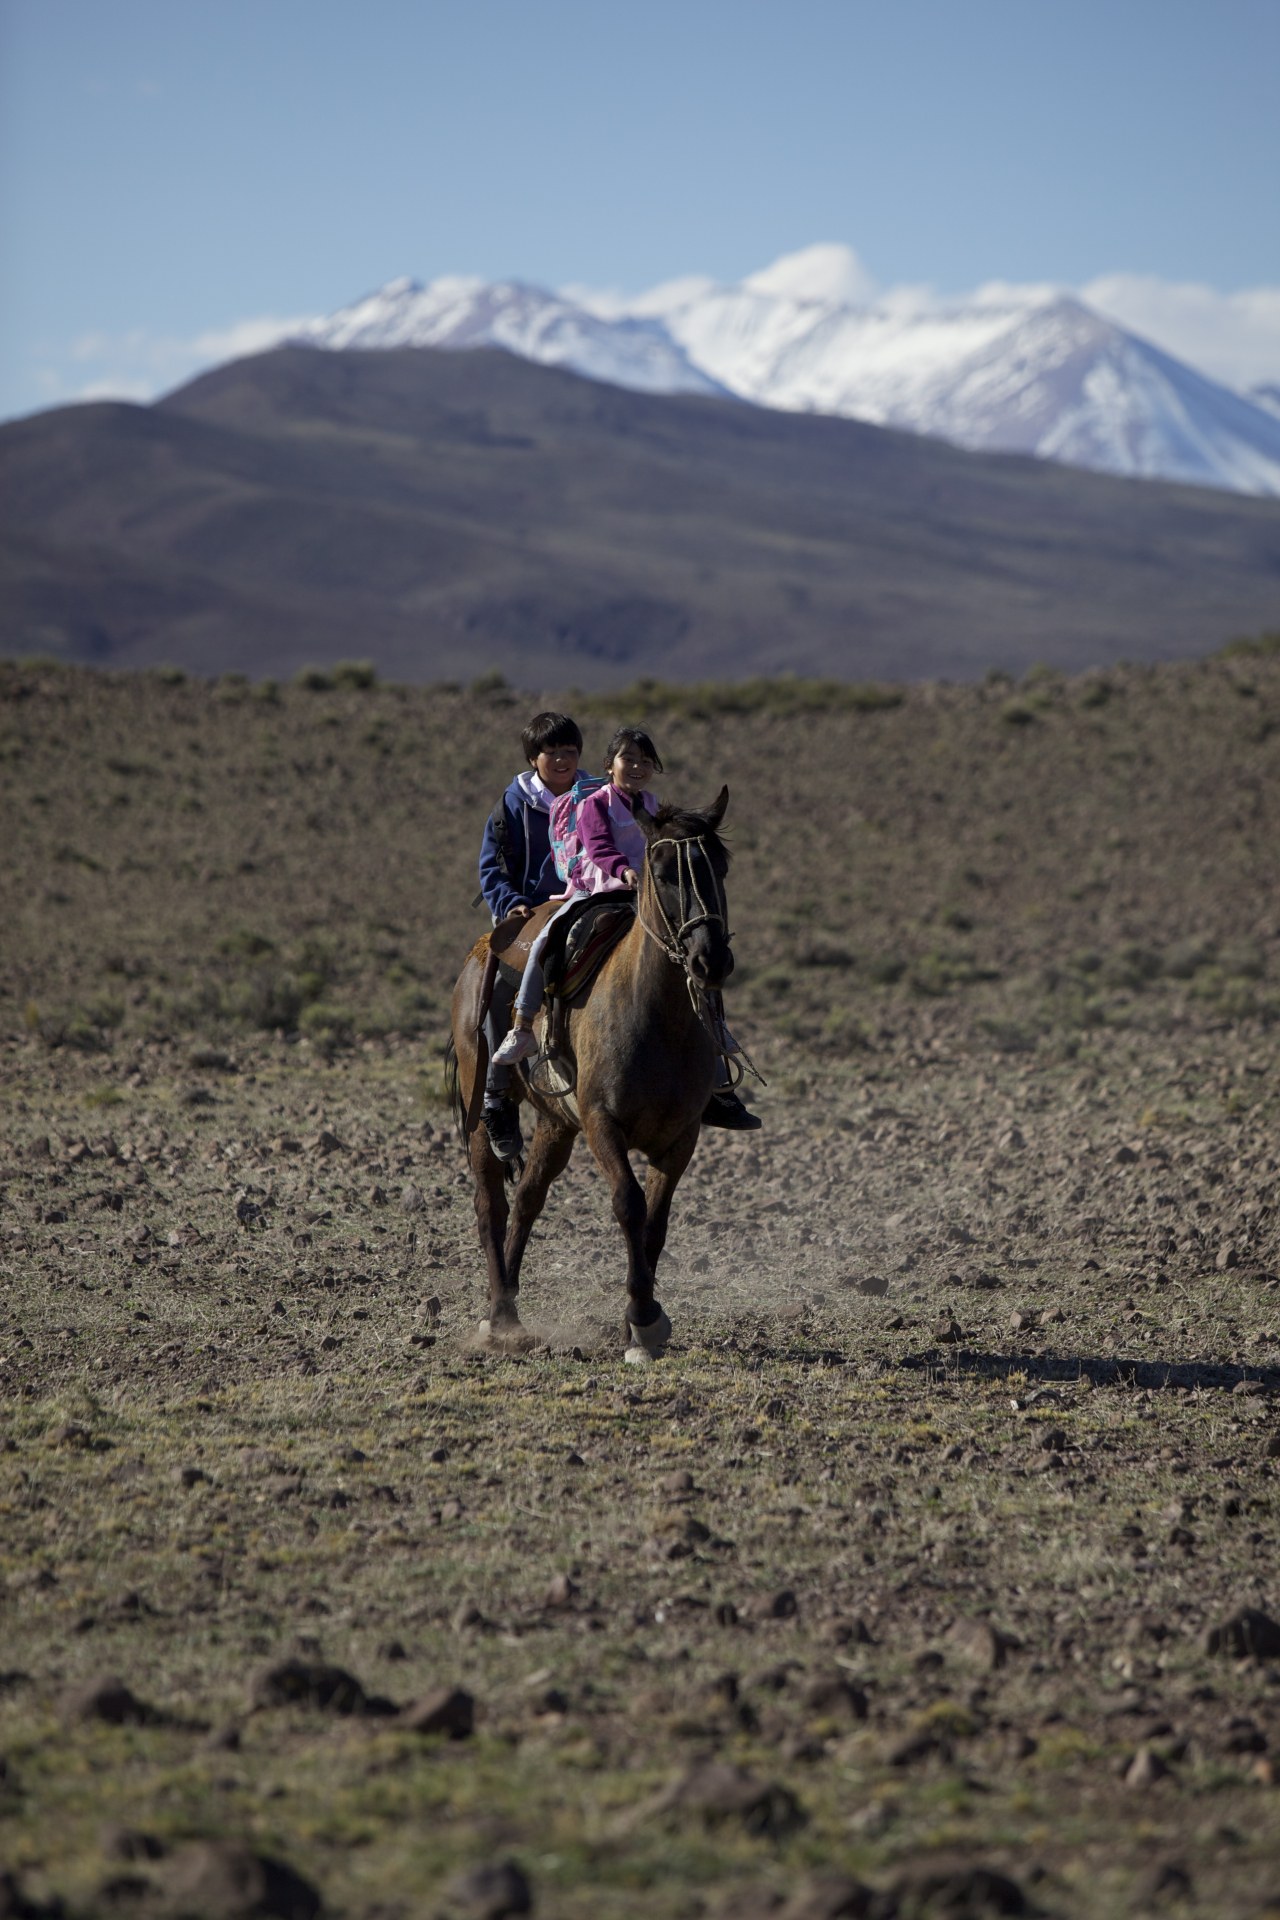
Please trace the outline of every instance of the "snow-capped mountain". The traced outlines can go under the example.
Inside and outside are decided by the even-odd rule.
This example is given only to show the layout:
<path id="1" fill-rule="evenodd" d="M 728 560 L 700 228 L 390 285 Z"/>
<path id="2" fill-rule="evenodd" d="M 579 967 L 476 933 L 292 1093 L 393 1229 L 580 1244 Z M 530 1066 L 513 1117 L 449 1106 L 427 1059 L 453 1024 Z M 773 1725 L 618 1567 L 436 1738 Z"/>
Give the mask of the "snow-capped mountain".
<path id="1" fill-rule="evenodd" d="M 839 415 L 930 435 L 973 449 L 1027 454 L 1116 473 L 1280 496 L 1280 419 L 1269 409 L 1197 372 L 1054 288 L 994 294 L 946 306 L 922 295 L 878 298 L 851 249 L 824 244 L 787 257 L 733 287 L 691 277 L 629 299 L 571 289 L 557 294 L 521 283 L 447 278 L 422 287 L 403 279 L 307 328 L 299 337 L 327 348 L 497 345 L 531 359 L 644 392 L 726 393 L 767 407 Z"/>
<path id="2" fill-rule="evenodd" d="M 717 381 L 697 369 L 661 322 L 627 316 L 606 320 L 554 293 L 515 281 L 492 283 L 466 277 L 442 277 L 425 287 L 410 279 L 397 279 L 366 298 L 306 327 L 295 337 L 330 349 L 423 346 L 458 348 L 494 345 L 543 364 L 566 367 L 585 376 L 640 391 L 722 393 Z"/>

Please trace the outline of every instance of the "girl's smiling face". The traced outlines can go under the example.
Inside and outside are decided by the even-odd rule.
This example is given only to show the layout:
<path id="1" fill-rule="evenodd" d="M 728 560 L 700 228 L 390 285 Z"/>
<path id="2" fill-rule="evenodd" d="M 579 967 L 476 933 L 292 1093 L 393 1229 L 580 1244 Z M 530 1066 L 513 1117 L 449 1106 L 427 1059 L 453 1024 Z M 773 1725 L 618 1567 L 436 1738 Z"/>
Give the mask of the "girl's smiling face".
<path id="1" fill-rule="evenodd" d="M 539 753 L 534 763 L 535 769 L 540 779 L 550 792 L 557 797 L 567 792 L 574 782 L 578 769 L 580 755 L 576 746 L 552 746 Z"/>
<path id="2" fill-rule="evenodd" d="M 654 760 L 632 743 L 626 743 L 619 750 L 610 765 L 610 774 L 613 784 L 629 794 L 642 793 L 654 776 L 656 769 Z"/>

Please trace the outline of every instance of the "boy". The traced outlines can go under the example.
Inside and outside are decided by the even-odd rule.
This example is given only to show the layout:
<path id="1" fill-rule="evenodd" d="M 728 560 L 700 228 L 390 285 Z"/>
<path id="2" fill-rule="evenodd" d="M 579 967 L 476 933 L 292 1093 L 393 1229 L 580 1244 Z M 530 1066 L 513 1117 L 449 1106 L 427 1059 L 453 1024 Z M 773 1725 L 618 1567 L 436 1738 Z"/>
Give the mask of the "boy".
<path id="1" fill-rule="evenodd" d="M 479 861 L 480 888 L 495 925 L 509 917 L 527 918 L 533 909 L 561 891 L 549 840 L 549 812 L 553 800 L 569 790 L 576 776 L 583 743 L 581 731 L 568 715 L 546 710 L 531 717 L 521 733 L 522 747 L 529 767 L 513 779 L 486 825 Z M 516 1103 L 510 1098 L 511 1066 L 494 1065 L 493 1057 L 509 1027 L 513 990 L 498 977 L 486 1023 L 490 1060 L 486 1081 L 483 1117 L 492 1150 L 504 1162 L 520 1157 L 523 1146 Z"/>

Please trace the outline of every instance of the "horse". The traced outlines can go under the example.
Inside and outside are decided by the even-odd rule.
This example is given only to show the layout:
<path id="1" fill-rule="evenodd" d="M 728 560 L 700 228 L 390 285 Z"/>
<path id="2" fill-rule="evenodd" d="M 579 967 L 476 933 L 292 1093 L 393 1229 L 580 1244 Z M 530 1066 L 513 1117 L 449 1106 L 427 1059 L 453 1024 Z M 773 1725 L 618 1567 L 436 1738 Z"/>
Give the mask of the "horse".
<path id="1" fill-rule="evenodd" d="M 568 1007 L 564 1092 L 545 1091 L 546 1076 L 521 1071 L 520 1094 L 538 1113 L 532 1140 L 509 1206 L 505 1187 L 512 1174 L 490 1149 L 481 1107 L 487 1050 L 483 1033 L 485 968 L 493 968 L 488 934 L 475 944 L 453 990 L 449 1085 L 474 1181 L 478 1235 L 488 1270 L 489 1312 L 478 1333 L 490 1352 L 527 1353 L 536 1343 L 519 1320 L 518 1297 L 523 1254 L 552 1182 L 565 1170 L 580 1132 L 611 1187 L 613 1212 L 625 1239 L 627 1253 L 626 1362 L 644 1365 L 666 1351 L 672 1323 L 655 1296 L 655 1269 L 665 1243 L 673 1195 L 698 1143 L 701 1119 L 724 1045 L 713 999 L 733 968 L 724 881 L 730 858 L 718 832 L 728 801 L 727 786 L 704 811 L 682 811 L 666 804 L 654 815 L 639 807 L 635 817 L 647 841 L 633 921 L 606 959 L 583 1000 Z M 643 1192 L 628 1162 L 632 1148 L 644 1153 L 650 1165 Z"/>

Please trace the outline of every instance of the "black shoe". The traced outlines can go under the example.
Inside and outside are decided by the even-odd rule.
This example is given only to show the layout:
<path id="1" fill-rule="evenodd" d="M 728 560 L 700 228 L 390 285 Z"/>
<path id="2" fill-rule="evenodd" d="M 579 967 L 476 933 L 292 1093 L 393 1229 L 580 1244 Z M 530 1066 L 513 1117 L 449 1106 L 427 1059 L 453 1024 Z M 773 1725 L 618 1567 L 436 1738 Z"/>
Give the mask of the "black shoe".
<path id="1" fill-rule="evenodd" d="M 740 1131 L 752 1131 L 762 1129 L 761 1118 L 747 1109 L 736 1093 L 723 1090 L 712 1093 L 702 1116 L 702 1125 Z"/>
<path id="2" fill-rule="evenodd" d="M 499 1160 L 507 1162 L 519 1159 L 524 1151 L 517 1104 L 512 1099 L 504 1099 L 494 1104 L 485 1104 L 482 1116 L 491 1149 Z"/>

